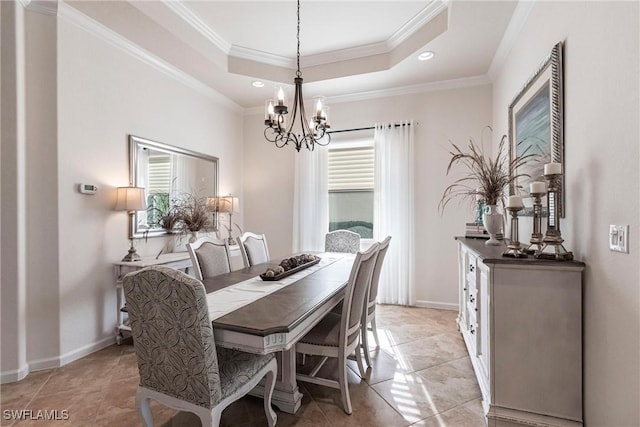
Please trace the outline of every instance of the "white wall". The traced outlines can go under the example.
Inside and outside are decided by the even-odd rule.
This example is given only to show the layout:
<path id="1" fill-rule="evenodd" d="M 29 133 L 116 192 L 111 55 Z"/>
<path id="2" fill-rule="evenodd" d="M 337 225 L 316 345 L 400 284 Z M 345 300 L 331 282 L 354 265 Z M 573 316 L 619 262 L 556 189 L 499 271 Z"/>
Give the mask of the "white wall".
<path id="1" fill-rule="evenodd" d="M 533 8 L 526 23 L 494 81 L 493 106 L 494 128 L 506 132 L 508 105 L 517 92 L 558 41 L 564 41 L 564 126 L 566 181 L 566 218 L 560 221 L 566 248 L 587 264 L 584 279 L 584 418 L 588 426 L 637 426 L 640 419 L 640 305 L 638 260 L 639 240 L 639 114 L 639 4 L 635 2 L 537 2 Z M 608 224 L 630 224 L 630 254 L 613 253 L 608 250 Z"/>
<path id="2" fill-rule="evenodd" d="M 58 185 L 60 245 L 60 311 L 61 351 L 63 355 L 112 336 L 115 318 L 115 290 L 110 264 L 125 255 L 128 247 L 126 213 L 112 211 L 115 187 L 129 184 L 127 135 L 132 134 L 220 157 L 220 189 L 227 192 L 240 190 L 242 183 L 240 171 L 242 146 L 233 142 L 242 140 L 241 118 L 239 114 L 216 104 L 210 99 L 90 34 L 64 19 L 60 19 L 58 29 L 58 90 L 59 108 Z M 136 244 L 141 256 L 155 255 L 164 244 L 162 237 Z M 80 181 L 98 184 L 100 191 L 96 196 L 87 196 L 77 193 L 76 186 Z"/>
<path id="3" fill-rule="evenodd" d="M 2 381 L 22 378 L 28 371 L 64 364 L 115 341 L 116 292 L 111 262 L 120 260 L 129 248 L 127 213 L 114 211 L 115 187 L 129 184 L 128 134 L 132 134 L 220 157 L 220 191 L 240 193 L 242 188 L 242 119 L 240 109 L 219 99 L 221 95 L 200 89 L 187 79 L 179 80 L 135 57 L 104 30 L 94 31 L 96 26 L 62 2 L 58 14 L 42 15 L 12 2 L 2 6 L 3 36 L 5 19 L 15 20 L 7 14 L 17 7 L 16 40 L 25 57 L 24 61 L 13 53 L 10 62 L 5 60 L 3 46 L 3 68 L 16 73 L 13 84 L 21 91 L 21 79 L 25 80 L 26 108 L 14 99 L 2 102 L 12 107 L 6 116 L 3 109 L 2 274 L 3 282 Z M 155 255 L 166 243 L 165 238 L 150 238 L 148 242 L 137 241 L 138 252 L 143 256 Z M 76 188 L 79 182 L 98 184 L 99 192 L 92 196 L 80 194 Z M 14 235 L 13 246 L 5 244 L 5 237 Z M 5 200 L 16 208 L 5 212 Z M 10 181 L 4 181 L 5 172 L 15 177 Z M 5 301 L 15 307 L 5 311 Z M 84 30 L 84 25 L 94 28 L 91 32 Z"/>
<path id="4" fill-rule="evenodd" d="M 473 219 L 473 211 L 464 203 L 461 210 L 455 203 L 440 217 L 437 206 L 443 190 L 455 178 L 445 176 L 448 159 L 448 140 L 464 144 L 470 138 L 479 138 L 483 127 L 491 124 L 491 86 L 484 85 L 354 102 L 331 103 L 332 128 L 336 130 L 371 126 L 376 122 L 410 119 L 420 122 L 415 130 L 416 246 L 416 298 L 422 304 L 457 309 L 457 269 L 455 235 L 464 234 L 464 223 Z M 290 147 L 279 149 L 264 140 L 262 115 L 250 115 L 244 119 L 245 151 L 245 200 L 244 221 L 246 229 L 267 234 L 271 255 L 281 256 L 291 252 L 292 232 L 293 190 L 295 149 Z M 486 147 L 490 150 L 490 140 Z"/>

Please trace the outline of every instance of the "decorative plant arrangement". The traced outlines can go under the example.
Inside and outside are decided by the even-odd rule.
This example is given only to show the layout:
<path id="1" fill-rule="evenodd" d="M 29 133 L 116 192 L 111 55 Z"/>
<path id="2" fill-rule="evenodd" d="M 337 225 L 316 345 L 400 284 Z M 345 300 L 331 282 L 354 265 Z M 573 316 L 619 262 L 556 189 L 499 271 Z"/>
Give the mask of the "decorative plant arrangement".
<path id="1" fill-rule="evenodd" d="M 493 160 L 485 155 L 483 148 L 470 139 L 467 151 L 463 151 L 456 144 L 451 143 L 453 148 L 450 152 L 451 158 L 447 168 L 447 175 L 456 166 L 460 165 L 466 167 L 469 175 L 458 179 L 445 189 L 439 203 L 439 210 L 441 214 L 452 199 L 459 197 L 476 199 L 476 195 L 482 197 L 487 205 L 496 205 L 503 201 L 505 188 L 515 184 L 518 178 L 529 176 L 525 174 L 512 175 L 512 171 L 518 170 L 536 155 L 524 153 L 520 156 L 513 156 L 512 160 L 509 160 L 509 154 L 505 147 L 507 143 L 507 136 L 503 135 L 500 141 L 497 154 Z"/>
<path id="2" fill-rule="evenodd" d="M 156 198 L 156 202 L 153 208 L 149 210 L 149 214 L 153 217 L 153 221 L 152 225 L 157 225 L 161 227 L 169 234 L 180 234 L 188 232 L 197 232 L 207 227 L 209 220 L 211 214 L 206 204 L 206 198 L 200 198 L 195 195 L 184 193 L 169 200 L 169 196 Z"/>
<path id="3" fill-rule="evenodd" d="M 196 232 L 206 227 L 208 221 L 211 215 L 210 211 L 206 204 L 206 198 L 198 198 L 197 196 L 190 194 L 186 194 L 182 199 L 180 203 L 180 209 L 182 212 L 182 220 L 186 229 L 190 232 Z"/>
<path id="4" fill-rule="evenodd" d="M 524 169 L 520 169 L 536 155 L 527 153 L 527 149 L 522 155 L 509 155 L 507 147 L 507 135 L 502 135 L 495 158 L 490 158 L 485 155 L 483 148 L 470 139 L 466 152 L 452 142 L 451 158 L 447 168 L 447 175 L 456 166 L 462 166 L 467 169 L 468 174 L 446 187 L 439 203 L 439 210 L 441 214 L 452 199 L 460 197 L 484 200 L 483 223 L 491 238 L 485 243 L 492 246 L 501 244 L 496 238 L 502 227 L 502 214 L 497 211 L 497 204 L 504 204 L 505 187 L 514 188 L 518 178 L 529 176 L 525 174 L 516 174 L 513 172 Z"/>

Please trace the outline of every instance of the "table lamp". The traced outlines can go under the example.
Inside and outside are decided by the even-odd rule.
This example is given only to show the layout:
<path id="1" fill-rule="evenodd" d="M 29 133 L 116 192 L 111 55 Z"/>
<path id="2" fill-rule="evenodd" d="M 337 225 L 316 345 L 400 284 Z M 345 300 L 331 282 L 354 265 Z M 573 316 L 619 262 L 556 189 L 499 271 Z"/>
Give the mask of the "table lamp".
<path id="1" fill-rule="evenodd" d="M 235 244 L 232 235 L 232 214 L 239 211 L 239 199 L 230 195 L 223 197 L 217 197 L 216 210 L 219 213 L 227 213 L 229 218 L 229 222 L 227 243 L 231 245 Z"/>
<path id="2" fill-rule="evenodd" d="M 135 220 L 134 216 L 136 212 L 146 210 L 147 207 L 144 188 L 140 187 L 117 187 L 117 195 L 116 204 L 114 209 L 120 211 L 127 211 L 130 217 L 131 222 Z M 141 259 L 134 246 L 134 239 L 132 234 L 129 238 L 131 244 L 127 255 L 121 260 L 127 262 L 137 261 Z"/>

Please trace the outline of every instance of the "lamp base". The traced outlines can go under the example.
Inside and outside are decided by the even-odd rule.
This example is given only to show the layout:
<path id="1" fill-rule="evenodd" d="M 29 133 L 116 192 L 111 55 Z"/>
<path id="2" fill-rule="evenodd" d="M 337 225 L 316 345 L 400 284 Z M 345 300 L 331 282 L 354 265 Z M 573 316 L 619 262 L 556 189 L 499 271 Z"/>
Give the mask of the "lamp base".
<path id="1" fill-rule="evenodd" d="M 131 239 L 131 246 L 128 251 L 128 254 L 120 261 L 125 262 L 132 262 L 141 260 L 141 257 L 138 255 L 136 250 L 133 244 L 133 239 Z"/>

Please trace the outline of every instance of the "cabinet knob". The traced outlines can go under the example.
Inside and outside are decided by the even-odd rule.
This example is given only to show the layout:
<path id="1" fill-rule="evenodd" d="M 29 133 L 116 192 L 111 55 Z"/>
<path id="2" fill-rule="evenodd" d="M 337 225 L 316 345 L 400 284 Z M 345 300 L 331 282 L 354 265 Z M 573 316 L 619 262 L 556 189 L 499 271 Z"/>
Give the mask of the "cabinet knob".
<path id="1" fill-rule="evenodd" d="M 466 291 L 468 289 L 465 287 L 464 286 L 463 291 Z"/>
<path id="2" fill-rule="evenodd" d="M 474 334 L 475 332 L 474 328 L 473 330 L 472 328 L 470 331 L 471 334 Z"/>
<path id="3" fill-rule="evenodd" d="M 469 300 L 472 304 L 473 303 L 475 302 L 475 298 L 474 296 L 470 296 Z"/>

